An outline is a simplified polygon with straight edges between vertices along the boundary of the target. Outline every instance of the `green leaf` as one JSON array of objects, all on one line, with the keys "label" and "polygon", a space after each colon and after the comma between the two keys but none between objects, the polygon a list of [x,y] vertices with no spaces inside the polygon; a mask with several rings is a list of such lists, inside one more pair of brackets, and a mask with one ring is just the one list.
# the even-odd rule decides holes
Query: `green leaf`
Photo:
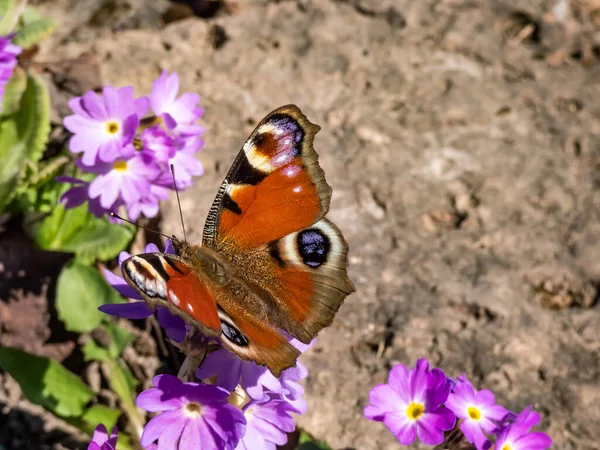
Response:
[{"label": "green leaf", "polygon": [[13,43],[25,49],[40,43],[54,32],[57,23],[51,18],[40,18],[42,19],[35,20],[29,23],[25,24],[17,30],[15,37],[13,39]]},{"label": "green leaf", "polygon": [[55,181],[55,177],[60,173],[65,165],[69,162],[69,158],[65,156],[57,156],[47,161],[41,162],[38,167],[29,163],[26,163],[22,172],[17,192],[10,206],[10,211],[16,214],[21,214],[25,212],[36,213],[51,213],[55,208],[60,198],[61,193],[65,190],[65,185]]},{"label": "green leaf", "polygon": [[30,402],[41,405],[58,416],[67,417],[78,417],[82,415],[86,404],[91,400],[94,395],[93,391],[78,377],[66,369],[59,363],[53,360],[33,355],[17,349],[4,347],[0,349],[0,366],[14,377],[19,383],[24,394]]},{"label": "green leaf", "polygon": [[16,1],[14,0],[0,0],[0,17],[4,18],[11,9],[15,7]]},{"label": "green leaf", "polygon": [[25,1],[23,0],[0,0],[0,35],[6,35],[10,33],[13,29],[18,20],[19,15],[24,5]]},{"label": "green leaf", "polygon": [[133,334],[121,327],[115,323],[110,323],[105,327],[110,337],[110,343],[108,349],[109,353],[111,357],[116,358],[120,355],[123,350],[134,338]]},{"label": "green leaf", "polygon": [[128,225],[112,224],[105,218],[96,218],[87,211],[87,204],[66,211],[61,203],[54,210],[45,220],[34,222],[28,230],[30,234],[39,247],[48,250],[57,250],[75,253],[78,259],[84,263],[92,263],[96,260],[107,260],[115,257],[124,249],[134,236],[135,227]]},{"label": "green leaf", "polygon": [[97,425],[101,423],[105,425],[108,431],[110,432],[123,412],[117,409],[111,408],[104,405],[97,404],[92,406],[85,411],[81,418],[82,424],[77,426],[87,433],[92,434]]},{"label": "green leaf", "polygon": [[80,229],[84,227],[89,214],[84,205],[72,209],[66,210],[62,204],[58,204],[52,213],[43,220],[34,220],[31,227],[26,227],[34,240],[39,247],[46,250],[61,250],[68,246],[70,240]]},{"label": "green leaf", "polygon": [[53,180],[70,160],[67,156],[58,156],[46,161],[40,163],[37,172],[33,174],[27,181],[29,187],[39,188],[41,186]]},{"label": "green leaf", "polygon": [[121,410],[108,407],[104,405],[96,404],[86,410],[81,417],[77,417],[65,418],[65,421],[88,434],[92,435],[96,427],[101,423],[105,425],[110,432],[117,422],[118,418],[124,413]]},{"label": "green leaf", "polygon": [[7,116],[14,113],[18,109],[23,94],[27,85],[27,76],[25,71],[21,67],[16,66],[8,82],[5,87],[5,92],[2,101],[2,109],[0,113],[1,116]]},{"label": "green leaf", "polygon": [[299,441],[298,450],[333,450],[330,446],[324,442],[318,441],[305,431],[301,431],[300,434]]},{"label": "green leaf", "polygon": [[116,450],[134,450],[136,447],[132,444],[131,439],[130,437],[119,432]]},{"label": "green leaf", "polygon": [[36,75],[29,74],[26,87],[22,96],[19,109],[12,114],[0,118],[0,167],[0,212],[9,203],[15,193],[21,171],[26,161],[37,163],[45,150],[50,128],[50,103],[48,90],[44,82]]},{"label": "green leaf", "polygon": [[128,225],[110,224],[107,219],[99,219],[94,217],[90,214],[85,226],[76,233],[64,248],[75,252],[78,258],[87,262],[92,262],[97,259],[102,260],[107,260],[116,257],[127,245],[134,237],[135,227]]},{"label": "green leaf", "polygon": [[25,24],[25,25],[35,21],[41,19],[42,17],[37,8],[27,5],[25,7],[22,12],[19,20],[21,24]]},{"label": "green leaf", "polygon": [[106,362],[110,360],[111,358],[108,350],[100,346],[94,341],[90,340],[82,347],[82,351],[84,356],[84,361],[97,361]]},{"label": "green leaf", "polygon": [[102,275],[93,267],[85,265],[75,261],[66,266],[59,275],[56,292],[56,306],[59,318],[63,321],[67,330],[78,332],[89,332],[99,325],[105,316],[97,308],[102,304],[120,302],[120,295],[110,287]]}]

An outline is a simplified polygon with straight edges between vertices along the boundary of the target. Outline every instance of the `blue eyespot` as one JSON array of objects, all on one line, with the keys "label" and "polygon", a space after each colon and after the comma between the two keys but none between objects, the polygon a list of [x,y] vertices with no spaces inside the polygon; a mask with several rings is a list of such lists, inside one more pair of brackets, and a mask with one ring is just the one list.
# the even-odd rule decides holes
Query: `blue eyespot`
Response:
[{"label": "blue eyespot", "polygon": [[312,268],[317,268],[326,262],[331,247],[330,240],[322,230],[313,228],[302,231],[298,233],[296,238],[297,250],[303,261],[306,265]]}]

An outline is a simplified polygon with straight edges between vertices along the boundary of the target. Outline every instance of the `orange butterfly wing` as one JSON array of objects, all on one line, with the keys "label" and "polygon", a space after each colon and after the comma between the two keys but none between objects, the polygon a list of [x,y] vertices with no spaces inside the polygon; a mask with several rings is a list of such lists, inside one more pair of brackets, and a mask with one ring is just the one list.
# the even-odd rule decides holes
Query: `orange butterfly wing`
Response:
[{"label": "orange butterfly wing", "polygon": [[325,182],[324,174],[318,163],[318,156],[312,147],[314,136],[321,128],[309,122],[296,106],[290,105],[279,108],[268,115],[256,128],[244,145],[222,185],[210,211],[203,235],[203,245],[219,250],[225,247],[234,247],[239,250],[254,249],[283,237],[291,232],[300,230],[316,222],[328,212],[332,188]]},{"label": "orange butterfly wing", "polygon": [[[324,218],[329,209],[331,190],[318,163],[318,157],[313,147],[314,134],[321,128],[309,122],[296,106],[288,105],[277,109],[265,117],[247,140],[222,185],[212,206],[204,230],[203,245],[214,249],[234,264],[238,276],[254,295],[247,298],[237,295],[226,295],[216,300],[219,306],[241,327],[252,319],[264,315],[260,324],[266,323],[276,330],[281,328],[306,344],[324,327],[329,325],[346,295],[355,289],[346,274],[347,258],[347,245],[338,229]],[[269,347],[254,348],[253,360],[268,359]],[[296,362],[291,353],[285,367],[293,366]],[[269,334],[273,344],[279,333]],[[241,355],[242,349],[231,348]],[[252,339],[247,347],[254,345]]]}]

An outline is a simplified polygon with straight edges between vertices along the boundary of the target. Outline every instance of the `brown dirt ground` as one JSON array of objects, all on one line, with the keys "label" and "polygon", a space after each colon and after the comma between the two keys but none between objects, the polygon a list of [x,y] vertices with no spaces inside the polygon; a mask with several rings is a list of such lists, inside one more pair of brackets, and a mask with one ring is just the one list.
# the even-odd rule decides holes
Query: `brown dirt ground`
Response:
[{"label": "brown dirt ground", "polygon": [[[189,18],[161,26],[160,16],[169,6],[168,2],[112,1],[100,12],[96,1],[60,0],[40,3],[43,10],[59,19],[60,29],[42,48],[36,59],[56,62],[88,51],[97,56],[104,83],[135,86],[138,93],[147,93],[161,69],[179,72],[184,90],[199,92],[205,107],[206,147],[200,155],[207,173],[182,195],[181,203],[191,241],[200,241],[204,218],[219,185],[247,135],[262,116],[277,106],[296,102],[313,122],[323,126],[314,143],[330,184],[334,189],[330,216],[342,229],[351,247],[350,273],[358,291],[346,300],[333,326],[320,334],[316,347],[303,358],[311,372],[306,384],[310,410],[298,423],[337,449],[394,449],[400,446],[383,426],[362,418],[370,387],[385,380],[389,367],[398,362],[410,365],[423,356],[452,376],[466,372],[478,387],[492,389],[505,406],[516,411],[532,403],[543,416],[542,428],[553,437],[556,449],[600,449],[600,306],[596,300],[600,281],[600,2],[592,0],[567,0],[568,15],[552,15],[555,0],[367,0],[229,1],[226,10],[209,19]],[[164,206],[163,231],[179,233],[178,213],[174,199]]]}]

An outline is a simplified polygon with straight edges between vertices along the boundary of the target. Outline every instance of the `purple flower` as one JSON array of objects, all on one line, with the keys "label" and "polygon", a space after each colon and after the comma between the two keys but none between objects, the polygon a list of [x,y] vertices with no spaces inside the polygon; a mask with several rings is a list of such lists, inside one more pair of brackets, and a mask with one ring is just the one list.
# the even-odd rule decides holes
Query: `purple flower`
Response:
[{"label": "purple flower", "polygon": [[[99,198],[92,199],[89,195],[89,187],[90,183],[73,177],[62,176],[60,177],[56,177],[56,181],[59,182],[71,183],[73,186],[62,195],[59,202],[64,203],[64,209],[69,209],[77,207],[86,202],[88,202],[88,209],[94,216],[99,218],[110,212],[114,212],[123,203],[117,202],[107,209],[101,206]],[[109,220],[116,221],[116,220],[109,216]]]},{"label": "purple flower", "polygon": [[149,193],[138,200],[127,205],[127,212],[130,220],[133,221],[137,220],[142,212],[147,217],[154,217],[158,214],[159,208],[159,201],[168,199],[169,191],[164,187],[152,184]]},{"label": "purple flower", "polygon": [[227,403],[229,392],[216,386],[197,383],[184,383],[172,375],[158,375],[152,380],[155,387],[141,393],[136,400],[137,406],[151,412],[160,412],[160,414],[151,419],[145,427],[141,439],[141,445],[146,448],[158,441],[158,448],[178,450],[234,450],[244,433],[246,420],[243,414],[235,407]]},{"label": "purple flower", "polygon": [[424,443],[430,445],[438,445],[444,441],[444,431],[452,429],[456,420],[452,412],[442,405],[447,398],[450,390],[450,383],[442,371],[438,369],[429,370],[429,363],[424,359],[419,359],[415,367],[409,371],[404,365],[400,364],[393,367],[389,375],[388,384],[377,385],[371,390],[369,399],[371,404],[367,405],[364,411],[365,416],[369,419],[383,422],[390,430],[402,445],[410,445],[417,437]]},{"label": "purple flower", "polygon": [[93,434],[92,440],[88,446],[88,450],[115,450],[117,443],[117,428],[115,425],[109,437],[106,427],[102,424],[99,424],[96,428]]},{"label": "purple flower", "polygon": [[[150,97],[134,98],[133,87],[115,88],[109,86],[105,87],[101,96],[91,91],[80,97],[72,99],[69,104],[74,114],[63,119],[65,127],[74,133],[69,143],[71,152],[84,154],[75,164],[83,171],[100,174],[88,184],[78,181],[74,187],[63,196],[66,209],[87,202],[95,215],[102,215],[124,205],[130,220],[136,221],[142,213],[149,218],[158,215],[160,201],[168,198],[168,189],[174,188],[170,165],[175,166],[177,187],[182,190],[190,186],[194,177],[203,174],[203,166],[194,155],[204,146],[200,136],[204,129],[196,123],[204,111],[197,106],[199,95],[192,93],[185,93],[178,97],[179,83],[178,75],[164,72],[154,83]],[[151,103],[156,115],[142,119],[148,108]]]},{"label": "purple flower", "polygon": [[[138,301],[116,304],[104,304],[97,309],[107,314],[130,319],[143,319],[151,315],[155,312],[149,308],[141,296],[135,289],[128,285],[123,278],[105,269],[104,274],[109,284],[123,296]],[[186,327],[185,323],[181,317],[171,314],[167,308],[158,308],[157,317],[160,325],[165,329],[167,336],[176,342],[182,342],[185,336],[186,331]],[[160,251],[155,244],[148,244],[145,248],[145,253],[151,253]],[[128,252],[121,252],[118,259],[120,267],[123,262],[131,256]],[[170,254],[174,253],[170,239],[168,238],[165,249],[165,253]]]},{"label": "purple flower", "polygon": [[146,112],[148,107],[148,101],[145,97],[134,99],[134,92],[133,87],[124,87],[117,90],[110,86],[105,86],[101,96],[92,91],[85,92],[84,96],[71,99],[68,104],[75,114],[64,118],[64,126],[75,135],[70,138],[69,148],[74,153],[84,152],[82,161],[85,166],[92,166],[96,164],[98,159],[107,163],[115,161],[120,155],[120,150],[132,142],[141,118]]},{"label": "purple flower", "polygon": [[2,110],[2,101],[5,90],[5,86],[12,75],[13,71],[17,64],[17,55],[21,53],[22,49],[19,47],[11,43],[12,35],[7,36],[0,36],[0,113]]},{"label": "purple flower", "polygon": [[175,156],[176,150],[174,138],[165,130],[158,126],[153,126],[142,131],[140,138],[142,143],[143,151],[151,154],[159,162],[166,163]]},{"label": "purple flower", "polygon": [[290,414],[297,412],[290,404],[283,400],[277,399],[273,399],[265,402],[259,402],[253,401],[247,404],[243,409],[247,423],[245,432],[235,450],[276,450],[278,445],[284,445],[287,441],[287,433],[292,432],[295,428],[294,417]]},{"label": "purple flower", "polygon": [[275,395],[272,393],[269,394],[272,399],[280,398],[288,403],[294,410],[297,414],[303,414],[308,411],[308,406],[304,396],[304,388],[297,382],[308,376],[308,369],[298,360],[296,367],[291,368],[284,371],[279,379],[282,386],[287,392],[280,393]]},{"label": "purple flower", "polygon": [[532,410],[528,407],[516,417],[513,423],[501,431],[496,441],[495,448],[499,450],[544,450],[548,448],[552,445],[552,439],[544,433],[540,432],[530,432],[531,428],[539,423],[540,419],[540,415]]},{"label": "purple flower", "polygon": [[174,73],[169,76],[167,71],[163,71],[159,78],[153,84],[152,91],[149,98],[152,109],[157,116],[162,117],[164,122],[167,127],[183,135],[192,135],[197,136],[203,132],[203,127],[193,123],[203,114],[203,109],[198,107],[199,98],[198,94],[192,93],[186,93],[177,98],[180,83],[178,75]]},{"label": "purple flower", "polygon": [[157,163],[143,154],[136,153],[134,146],[130,144],[117,152],[117,159],[110,163],[100,163],[87,169],[100,174],[91,183],[89,187],[89,194],[92,199],[99,198],[101,207],[109,210],[121,198],[126,205],[137,201],[150,194],[151,181],[160,175],[161,170]]},{"label": "purple flower", "polygon": [[[296,382],[307,376],[307,369],[299,362],[296,367],[285,370],[278,379],[265,366],[260,366],[253,362],[243,360],[223,347],[209,354],[208,354],[195,374],[198,379],[207,379],[216,376],[216,385],[231,391],[239,384],[253,400],[262,401],[268,400],[271,395],[278,395],[292,403],[297,400],[301,399],[296,405],[297,409],[303,410],[304,401],[301,397],[304,393],[303,388]],[[292,346],[298,341],[292,340]]]},{"label": "purple flower", "polygon": [[[173,165],[175,170],[175,175],[178,189],[182,190],[192,185],[193,180],[193,176],[200,176],[205,172],[202,163],[193,154],[200,149],[180,147],[173,156],[167,162],[166,167]],[[173,179],[170,170],[164,170],[155,182],[157,184],[171,188],[173,187]],[[182,140],[181,138],[177,141],[180,146],[192,140]],[[196,140],[197,142],[202,143],[202,141]]]},{"label": "purple flower", "polygon": [[461,421],[460,428],[468,442],[475,444],[477,450],[483,450],[491,447],[491,443],[485,433],[494,433],[498,428],[499,422],[511,413],[500,405],[496,405],[494,395],[491,391],[487,390],[476,391],[467,379],[465,374],[458,377],[457,381],[445,404]]}]

